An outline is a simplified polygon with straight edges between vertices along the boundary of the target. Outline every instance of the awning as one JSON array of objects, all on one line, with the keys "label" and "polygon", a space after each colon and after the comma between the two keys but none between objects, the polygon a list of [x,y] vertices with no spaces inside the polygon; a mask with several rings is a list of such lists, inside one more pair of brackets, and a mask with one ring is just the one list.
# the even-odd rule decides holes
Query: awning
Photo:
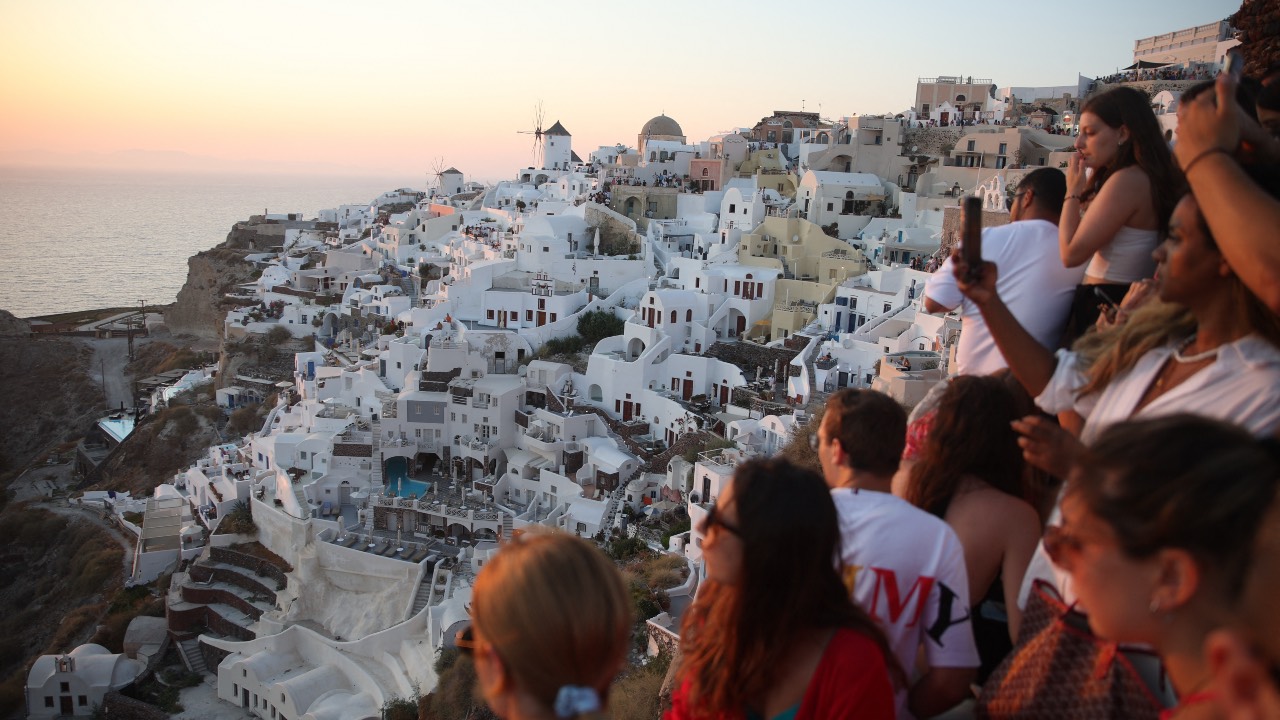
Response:
[{"label": "awning", "polygon": [[1158,68],[1174,64],[1170,62],[1159,62],[1139,61],[1123,69],[1126,70]]}]

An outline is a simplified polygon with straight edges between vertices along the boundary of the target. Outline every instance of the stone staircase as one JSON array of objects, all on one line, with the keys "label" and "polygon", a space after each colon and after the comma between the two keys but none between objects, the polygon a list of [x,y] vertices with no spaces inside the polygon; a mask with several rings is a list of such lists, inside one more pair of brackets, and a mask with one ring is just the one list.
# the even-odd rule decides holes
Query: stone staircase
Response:
[{"label": "stone staircase", "polygon": [[208,671],[202,652],[200,652],[198,639],[190,639],[178,643],[178,649],[183,662],[191,672],[203,675],[207,673]]},{"label": "stone staircase", "polygon": [[371,460],[371,485],[376,491],[380,491],[383,485],[383,472],[380,447],[381,443],[380,422],[375,420],[371,424],[371,443],[372,447]]},{"label": "stone staircase", "polygon": [[604,514],[604,520],[601,527],[607,531],[613,528],[622,505],[622,500],[625,495],[626,489],[626,483],[620,483],[610,494],[609,499]]},{"label": "stone staircase", "polygon": [[304,486],[299,483],[293,487],[295,497],[301,512],[305,514],[303,519],[310,515],[310,507],[308,504],[305,492]]},{"label": "stone staircase", "polygon": [[509,540],[514,537],[513,516],[509,513],[503,512],[502,523],[502,537],[504,540]]},{"label": "stone staircase", "polygon": [[415,596],[410,617],[415,616],[430,603],[435,572],[433,570],[425,573]]},{"label": "stone staircase", "polygon": [[778,255],[777,256],[782,265],[784,279],[795,279],[794,273],[791,270],[785,257]]}]

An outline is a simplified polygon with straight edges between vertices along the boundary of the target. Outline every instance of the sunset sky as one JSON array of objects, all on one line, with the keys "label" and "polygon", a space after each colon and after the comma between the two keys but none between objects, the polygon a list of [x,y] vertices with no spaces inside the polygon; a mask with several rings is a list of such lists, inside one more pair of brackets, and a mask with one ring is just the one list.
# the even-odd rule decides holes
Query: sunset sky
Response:
[{"label": "sunset sky", "polygon": [[917,76],[962,75],[991,78],[998,85],[1065,85],[1130,64],[1135,39],[1225,18],[1239,7],[1239,0],[1082,0],[1075,2],[966,3],[944,0],[869,3],[685,2],[490,2],[221,0],[217,2],[2,0],[0,18],[0,164],[180,164],[203,169],[426,176],[439,157],[474,179],[502,180],[532,161],[530,136],[535,106],[541,100],[548,125],[559,119],[573,135],[573,148],[583,157],[602,144],[633,143],[643,122],[663,112],[679,121],[691,142],[737,126],[748,126],[776,109],[820,110],[824,117],[902,111],[912,103]]}]

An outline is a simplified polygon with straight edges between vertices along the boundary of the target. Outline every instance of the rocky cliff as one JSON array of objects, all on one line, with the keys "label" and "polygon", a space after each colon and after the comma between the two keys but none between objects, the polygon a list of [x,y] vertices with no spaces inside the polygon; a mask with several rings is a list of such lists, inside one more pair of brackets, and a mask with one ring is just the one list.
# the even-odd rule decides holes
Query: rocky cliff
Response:
[{"label": "rocky cliff", "polygon": [[201,252],[189,258],[187,279],[174,302],[165,312],[165,322],[172,333],[190,335],[213,339],[221,337],[226,312],[232,305],[226,299],[226,294],[235,291],[238,285],[253,280],[256,274],[255,267],[244,259],[247,254],[279,245],[283,241],[284,225],[254,217],[248,221],[237,222],[223,243],[210,250]]}]

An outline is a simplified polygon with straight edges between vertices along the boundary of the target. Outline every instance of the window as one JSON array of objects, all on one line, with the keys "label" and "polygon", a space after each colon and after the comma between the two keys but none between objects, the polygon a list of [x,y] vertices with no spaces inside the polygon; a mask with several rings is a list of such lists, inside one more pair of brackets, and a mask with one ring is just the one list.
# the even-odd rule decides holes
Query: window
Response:
[{"label": "window", "polygon": [[51,696],[45,696],[45,707],[50,708],[54,708],[54,698]]},{"label": "window", "polygon": [[833,203],[827,203],[826,210],[829,212],[833,211]]},{"label": "window", "polygon": [[494,310],[490,309],[491,310],[487,310],[487,319],[492,320],[494,319],[495,315]]},{"label": "window", "polygon": [[703,167],[701,172],[701,176],[703,177],[707,177],[709,173],[709,172],[708,168]]},{"label": "window", "polygon": [[60,682],[60,692],[65,693],[70,693],[69,686],[69,682]]},{"label": "window", "polygon": [[728,213],[732,214],[736,212],[736,204],[732,203],[729,206]]},{"label": "window", "polygon": [[299,453],[299,457],[302,461],[307,459],[307,452],[305,451],[300,451]]},{"label": "window", "polygon": [[1007,143],[1000,143],[998,147],[998,155],[1005,155],[1007,151]]},{"label": "window", "polygon": [[883,305],[883,312],[889,312],[891,308],[891,306],[888,302]]},{"label": "window", "polygon": [[967,143],[967,151],[971,152],[975,151],[976,140],[968,140]]}]

